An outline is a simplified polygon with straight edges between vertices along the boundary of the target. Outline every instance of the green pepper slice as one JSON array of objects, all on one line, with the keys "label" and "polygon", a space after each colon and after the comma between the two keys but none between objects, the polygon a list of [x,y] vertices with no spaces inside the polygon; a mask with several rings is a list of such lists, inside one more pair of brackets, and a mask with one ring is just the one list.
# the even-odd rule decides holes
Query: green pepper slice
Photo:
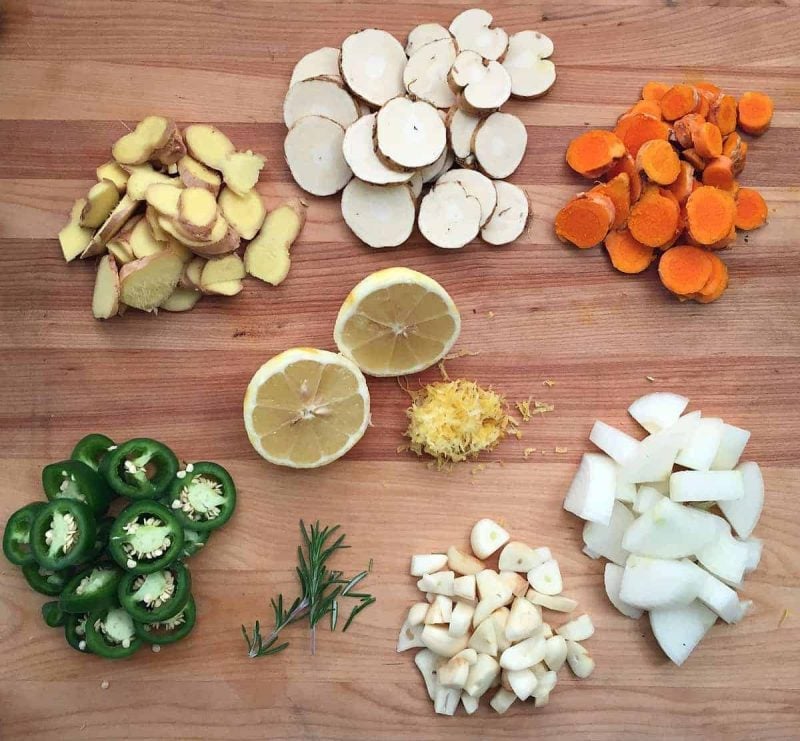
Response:
[{"label": "green pepper slice", "polygon": [[98,471],[100,462],[109,450],[115,443],[107,436],[97,433],[87,435],[77,442],[73,450],[70,458],[84,463],[95,471]]},{"label": "green pepper slice", "polygon": [[96,517],[102,516],[107,510],[111,501],[111,493],[106,483],[99,474],[83,462],[74,460],[66,460],[45,466],[42,471],[42,481],[45,494],[49,500],[64,498],[77,500],[87,504]]},{"label": "green pepper slice", "polygon": [[94,544],[90,552],[79,562],[78,566],[92,565],[97,561],[102,559],[107,548],[110,535],[110,531],[115,518],[111,517],[105,517],[97,522],[95,540]]},{"label": "green pepper slice", "polygon": [[165,569],[148,574],[125,574],[119,583],[118,590],[119,602],[135,621],[145,623],[164,622],[173,617],[184,609],[191,594],[191,579],[190,572],[179,560]]},{"label": "green pepper slice", "polygon": [[185,471],[179,471],[170,488],[166,502],[183,526],[201,532],[211,531],[225,524],[233,514],[236,502],[236,489],[230,474],[221,466],[212,462],[203,461],[187,465]]},{"label": "green pepper slice", "polygon": [[117,494],[133,499],[155,499],[161,496],[172,482],[178,470],[178,461],[174,453],[164,444],[148,438],[138,438],[127,441],[108,453],[101,461],[99,471],[111,487]]},{"label": "green pepper slice", "polygon": [[81,571],[69,580],[60,595],[60,606],[63,611],[70,613],[85,613],[103,608],[115,602],[118,585],[122,576],[122,571],[113,563],[95,565]]},{"label": "green pepper slice", "polygon": [[22,566],[22,572],[24,577],[29,585],[34,591],[47,596],[56,597],[60,595],[68,581],[71,575],[71,570],[56,571],[42,567],[37,563],[33,563]]},{"label": "green pepper slice", "polygon": [[3,552],[5,556],[12,564],[20,566],[35,563],[35,558],[30,547],[30,538],[33,522],[37,513],[46,505],[42,502],[33,502],[14,512],[10,517],[5,528],[3,538]]},{"label": "green pepper slice", "polygon": [[184,545],[180,557],[182,559],[187,559],[202,550],[211,535],[210,531],[200,532],[184,528]]},{"label": "green pepper slice", "polygon": [[144,641],[152,644],[163,645],[170,644],[182,639],[192,631],[196,622],[196,608],[194,599],[191,595],[183,610],[171,619],[163,622],[151,623],[134,622],[136,635]]},{"label": "green pepper slice", "polygon": [[87,505],[75,499],[63,499],[59,498],[47,503],[36,515],[31,530],[30,543],[33,554],[38,564],[44,568],[59,571],[80,562],[94,546],[96,534],[96,524],[93,514]]},{"label": "green pepper slice", "polygon": [[113,559],[126,570],[136,574],[147,574],[162,570],[178,559],[183,548],[184,542],[183,529],[174,514],[163,505],[151,500],[143,500],[131,504],[118,515],[111,529],[108,550]]},{"label": "green pepper slice", "polygon": [[64,623],[66,641],[74,649],[84,653],[92,653],[87,644],[86,637],[86,627],[88,619],[88,614],[67,614]]},{"label": "green pepper slice", "polygon": [[53,628],[64,626],[66,621],[66,614],[61,609],[58,601],[51,601],[43,604],[41,610],[43,619],[47,626]]},{"label": "green pepper slice", "polygon": [[86,622],[86,644],[91,652],[105,658],[115,659],[128,657],[137,651],[142,645],[142,641],[135,631],[134,621],[128,613],[118,605],[113,606],[90,612]]}]

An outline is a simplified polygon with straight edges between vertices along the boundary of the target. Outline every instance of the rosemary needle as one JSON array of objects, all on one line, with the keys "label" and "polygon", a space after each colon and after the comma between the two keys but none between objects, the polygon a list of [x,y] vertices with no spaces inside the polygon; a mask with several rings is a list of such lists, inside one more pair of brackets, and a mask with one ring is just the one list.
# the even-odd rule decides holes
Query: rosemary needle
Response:
[{"label": "rosemary needle", "polygon": [[300,583],[301,594],[289,607],[285,607],[282,593],[270,601],[274,615],[274,627],[267,636],[262,636],[260,621],[256,619],[251,636],[245,625],[240,626],[248,649],[248,656],[254,658],[279,653],[288,647],[288,642],[278,643],[279,633],[290,624],[308,618],[311,632],[311,653],[315,654],[316,642],[316,626],[326,615],[330,615],[330,629],[336,630],[339,612],[339,601],[345,597],[358,600],[349,615],[342,630],[346,631],[356,616],[367,607],[376,601],[374,596],[366,593],[351,591],[371,573],[372,559],[367,570],[362,571],[350,578],[344,578],[341,571],[330,570],[327,565],[329,560],[336,552],[349,546],[344,545],[345,534],[334,537],[339,529],[338,525],[321,528],[319,521],[307,528],[301,519],[300,526],[303,542],[297,549],[298,564],[295,570]]}]

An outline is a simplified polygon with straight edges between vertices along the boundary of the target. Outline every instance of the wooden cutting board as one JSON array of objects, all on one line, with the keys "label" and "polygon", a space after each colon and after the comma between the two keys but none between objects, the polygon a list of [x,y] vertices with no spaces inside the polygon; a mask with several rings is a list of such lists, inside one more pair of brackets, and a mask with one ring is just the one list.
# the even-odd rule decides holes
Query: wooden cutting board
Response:
[{"label": "wooden cutting board", "polygon": [[[84,193],[124,127],[151,113],[220,125],[237,145],[269,156],[259,189],[270,208],[298,192],[283,161],[281,103],[293,64],[303,54],[364,27],[382,27],[402,38],[414,24],[451,20],[461,4],[397,0],[391,3],[261,2],[9,2],[0,25],[0,465],[0,524],[17,507],[41,496],[41,465],[67,456],[80,435],[99,430],[119,440],[146,434],[167,441],[186,460],[210,458],[229,467],[242,493],[235,518],[191,564],[200,621],[185,643],[116,663],[79,655],[39,619],[40,598],[6,562],[0,564],[0,735],[5,739],[319,738],[768,739],[800,737],[800,597],[798,476],[800,453],[800,275],[797,128],[800,123],[800,11],[790,3],[655,2],[651,0],[491,3],[497,23],[510,31],[535,28],[554,38],[559,81],[545,99],[508,106],[529,126],[529,152],[513,179],[527,190],[536,217],[522,239],[505,249],[477,243],[447,255],[415,238],[401,249],[376,251],[359,244],[341,222],[338,199],[310,199],[309,222],[294,249],[291,276],[278,289],[250,281],[237,299],[205,299],[190,314],[129,315],[100,324],[91,318],[92,266],[63,263],[55,237],[73,200]],[[753,431],[746,457],[763,465],[768,501],[756,533],[765,543],[763,563],[742,591],[756,606],[741,626],[717,625],[682,669],[671,666],[656,647],[646,623],[625,619],[605,601],[601,565],[581,555],[581,524],[560,508],[595,417],[635,432],[624,410],[635,397],[654,390],[672,390],[691,396],[693,406]],[[428,273],[450,290],[464,317],[458,348],[479,354],[448,363],[449,374],[476,379],[515,400],[532,398],[555,404],[555,412],[536,418],[481,463],[438,474],[410,454],[398,454],[408,398],[393,380],[370,380],[374,424],[352,454],[323,470],[304,473],[280,470],[258,459],[247,442],[240,419],[243,390],[258,365],[294,344],[332,348],[332,326],[339,304],[356,281],[375,269],[402,264]],[[757,88],[773,95],[777,109],[770,133],[752,143],[743,183],[761,189],[770,207],[770,224],[727,252],[731,290],[715,305],[682,304],[665,294],[654,272],[630,278],[614,272],[600,249],[582,252],[556,243],[550,224],[560,203],[586,186],[562,164],[566,142],[589,126],[610,126],[648,79],[679,81],[708,77],[734,94]],[[588,682],[564,676],[546,709],[517,704],[502,718],[486,707],[475,717],[435,717],[409,653],[395,654],[396,633],[415,592],[408,556],[463,543],[473,522],[484,515],[504,521],[518,539],[551,547],[562,565],[567,590],[594,619],[598,632],[588,643],[598,668]],[[379,599],[346,634],[321,631],[314,657],[302,626],[286,631],[292,646],[281,656],[248,660],[238,626],[270,618],[268,599],[279,591],[292,595],[299,518],[341,524],[352,547],[338,565],[356,571],[375,559],[369,587]]]}]

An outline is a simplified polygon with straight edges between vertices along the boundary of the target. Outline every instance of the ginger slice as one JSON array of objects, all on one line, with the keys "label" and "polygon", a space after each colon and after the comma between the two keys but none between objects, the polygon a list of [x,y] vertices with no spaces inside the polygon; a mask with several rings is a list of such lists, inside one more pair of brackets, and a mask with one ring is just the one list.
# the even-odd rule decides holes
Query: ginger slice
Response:
[{"label": "ginger slice", "polygon": [[295,182],[305,191],[318,196],[328,196],[338,192],[351,180],[352,172],[343,154],[344,130],[336,121],[321,116],[309,115],[299,120],[287,133],[284,143],[285,158]]},{"label": "ginger slice", "polygon": [[155,162],[167,168],[168,170],[174,168],[179,160],[186,155],[186,146],[179,130],[172,121],[170,134],[165,144],[155,149],[150,157],[151,161]]},{"label": "ginger slice", "polygon": [[413,98],[424,101],[438,108],[448,108],[456,103],[456,97],[448,82],[448,74],[456,59],[457,49],[454,41],[448,33],[447,37],[432,42],[409,58],[403,73],[403,80],[406,91]]},{"label": "ginger slice", "polygon": [[177,221],[188,234],[201,240],[206,239],[210,236],[212,229],[217,221],[219,211],[216,200],[211,192],[203,188],[186,188],[179,193]]},{"label": "ginger slice", "polygon": [[107,319],[117,315],[119,311],[120,289],[120,280],[115,259],[111,254],[101,257],[98,263],[92,302],[92,314],[97,319]]},{"label": "ginger slice", "polygon": [[455,249],[463,247],[478,236],[481,224],[481,205],[479,199],[469,193],[458,181],[438,183],[423,197],[419,208],[418,224],[420,231],[427,240],[438,247],[449,249]]},{"label": "ginger slice", "polygon": [[160,305],[160,309],[172,312],[181,312],[191,310],[202,297],[202,293],[198,290],[177,286],[167,299]]},{"label": "ginger slice", "polygon": [[471,147],[479,167],[488,176],[494,179],[505,179],[515,171],[521,162],[527,148],[527,132],[523,123],[515,115],[499,112],[495,112],[478,124],[474,133]]},{"label": "ginger slice", "polygon": [[428,103],[399,97],[391,100],[378,111],[376,122],[376,143],[379,154],[387,164],[403,170],[420,168],[429,165],[438,159],[446,147],[446,128],[436,109]]},{"label": "ginger slice", "polygon": [[244,239],[252,239],[261,227],[266,216],[266,208],[262,198],[254,188],[245,195],[240,195],[226,187],[220,193],[218,201],[219,207],[228,224]]},{"label": "ginger slice", "polygon": [[206,263],[206,259],[201,257],[195,257],[186,264],[178,285],[182,287],[193,290],[200,290],[201,286],[201,281],[202,271]]},{"label": "ginger slice", "polygon": [[480,54],[486,60],[495,61],[500,59],[506,52],[509,42],[508,34],[501,28],[491,28],[493,18],[491,14],[484,10],[475,8],[462,11],[450,24],[449,31],[457,41],[458,47],[461,51],[474,51]]},{"label": "ginger slice", "polygon": [[545,35],[536,31],[526,30],[514,34],[509,38],[508,49],[501,63],[511,77],[511,95],[518,98],[533,99],[546,93],[556,81],[556,67],[549,58],[554,52],[553,41]]},{"label": "ginger slice", "polygon": [[175,219],[179,218],[179,207],[180,197],[183,189],[171,184],[163,183],[156,183],[149,186],[145,192],[145,199],[148,205],[152,207],[162,215]]},{"label": "ginger slice", "polygon": [[[189,154],[195,159],[207,166],[220,172],[225,183],[236,192],[240,194],[246,193],[254,187],[266,161],[263,157],[250,151],[238,152],[231,141],[220,131],[211,125],[197,124],[186,128],[184,134]],[[305,84],[299,82],[298,87]],[[323,81],[307,81],[311,82],[325,82]]]},{"label": "ginger slice", "polygon": [[249,150],[243,152],[235,152],[223,161],[221,168],[223,179],[226,185],[235,192],[242,195],[253,189],[258,181],[260,173],[266,162],[264,157]]},{"label": "ginger slice", "polygon": [[496,191],[496,206],[491,217],[481,230],[481,238],[490,245],[501,245],[508,244],[516,240],[526,228],[530,213],[530,206],[525,192],[519,187],[502,180],[491,181]]},{"label": "ginger slice", "polygon": [[410,184],[375,185],[354,178],[342,192],[341,210],[344,221],[354,234],[362,241],[371,247],[378,248],[398,246],[406,241],[413,230],[416,214],[415,196]]},{"label": "ginger slice", "polygon": [[131,198],[127,193],[119,202],[105,221],[95,233],[90,242],[81,254],[82,259],[104,253],[106,245],[125,225],[139,206],[139,202]]},{"label": "ginger slice", "polygon": [[236,295],[242,291],[243,285],[241,280],[232,280],[228,281],[220,282],[205,286],[205,293],[227,296],[232,296]]},{"label": "ginger slice", "polygon": [[122,267],[119,274],[120,282],[120,299],[125,305],[145,311],[154,311],[170,296],[183,272],[183,262],[172,250],[165,250],[156,254],[136,260]]},{"label": "ginger slice", "polygon": [[[354,123],[349,126],[344,134],[341,147],[345,161],[356,177],[365,182],[378,185],[384,185],[408,182],[413,175],[413,171],[401,171],[388,167],[377,154],[374,147],[374,138],[376,123],[376,114],[370,114],[361,117]],[[442,166],[441,160],[447,155],[445,150],[437,161]]]},{"label": "ginger slice", "polygon": [[301,81],[323,77],[332,79],[341,82],[341,78],[339,69],[340,49],[331,47],[323,47],[305,55],[296,63],[291,76],[289,86]]},{"label": "ginger slice", "polygon": [[211,192],[215,197],[219,194],[222,180],[218,174],[198,161],[188,155],[186,155],[179,160],[177,164],[180,179],[186,187],[198,187],[205,188]]},{"label": "ginger slice", "polygon": [[407,61],[406,55],[402,45],[390,34],[385,31],[376,29],[366,29],[348,36],[343,42],[341,48],[340,69],[343,80],[349,89],[358,97],[373,106],[383,106],[391,99],[404,94],[403,74]]},{"label": "ginger slice", "polygon": [[86,202],[80,216],[80,225],[88,228],[97,228],[105,221],[119,202],[120,194],[115,184],[109,180],[102,180],[91,187],[86,197]]},{"label": "ginger slice", "polygon": [[116,141],[112,147],[112,155],[115,161],[121,164],[137,165],[147,162],[151,157],[154,151],[165,145],[169,140],[175,128],[174,122],[162,116],[148,116],[138,123],[135,130],[125,135]]},{"label": "ginger slice", "polygon": [[292,199],[268,214],[259,233],[248,245],[245,251],[244,260],[245,269],[247,273],[263,281],[276,285],[280,284],[287,276],[291,265],[290,248],[299,235],[305,222],[306,206],[300,200]]},{"label": "ginger slice", "polygon": [[87,248],[92,240],[94,229],[80,226],[80,217],[87,202],[84,197],[75,201],[71,210],[69,221],[58,233],[58,237],[64,259],[69,262],[81,255]]},{"label": "ginger slice", "polygon": [[202,270],[200,281],[200,286],[201,290],[208,290],[208,287],[217,283],[240,280],[246,277],[245,267],[242,259],[234,253],[220,258],[209,259],[206,263]]},{"label": "ginger slice", "polygon": [[122,196],[126,191],[129,175],[117,162],[111,161],[102,164],[96,168],[96,174],[98,181],[105,180],[109,180],[113,182]]},{"label": "ginger slice", "polygon": [[145,200],[145,195],[148,188],[154,184],[160,184],[169,185],[178,188],[183,187],[183,183],[178,179],[157,171],[149,164],[142,164],[144,165],[132,166],[131,165],[129,179],[127,183],[127,195],[134,200]]},{"label": "ginger slice", "polygon": [[119,265],[123,265],[133,261],[136,257],[133,252],[131,244],[131,236],[136,226],[144,217],[139,216],[130,219],[119,233],[111,240],[106,245],[108,252],[113,255]]}]

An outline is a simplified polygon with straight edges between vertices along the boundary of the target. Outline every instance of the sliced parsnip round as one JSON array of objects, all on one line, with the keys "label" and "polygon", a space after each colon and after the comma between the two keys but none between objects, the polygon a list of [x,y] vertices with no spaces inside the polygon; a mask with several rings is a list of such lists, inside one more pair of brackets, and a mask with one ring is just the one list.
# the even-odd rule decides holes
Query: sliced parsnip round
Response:
[{"label": "sliced parsnip round", "polygon": [[484,175],[476,171],[467,169],[455,169],[447,172],[438,178],[436,186],[449,182],[456,182],[462,185],[467,194],[473,196],[479,201],[481,209],[480,227],[483,227],[493,215],[497,202],[497,192],[492,181]]},{"label": "sliced parsnip round", "polygon": [[402,169],[418,169],[431,164],[437,160],[446,147],[446,130],[436,108],[422,101],[415,101],[400,97],[390,101],[377,113],[376,140],[378,151],[390,163]]},{"label": "sliced parsnip round", "polygon": [[435,41],[443,39],[451,39],[452,37],[449,31],[442,25],[435,23],[424,23],[415,27],[409,32],[405,49],[406,54],[409,58],[423,46]]},{"label": "sliced parsnip round", "polygon": [[93,316],[97,319],[107,319],[116,315],[119,310],[120,288],[120,281],[115,258],[111,255],[103,255],[98,263],[92,302],[92,308]]},{"label": "sliced parsnip round", "polygon": [[494,179],[503,179],[509,176],[516,170],[523,158],[527,145],[527,132],[523,123],[515,115],[496,112],[479,123],[474,132],[472,142],[472,149],[479,167],[485,174]]},{"label": "sliced parsnip round", "polygon": [[456,40],[460,50],[471,50],[480,53],[485,60],[498,60],[506,51],[508,44],[508,34],[501,28],[490,28],[493,20],[492,15],[483,9],[473,8],[462,12],[451,23],[449,29]]},{"label": "sliced parsnip round", "polygon": [[348,127],[344,135],[342,147],[344,158],[355,176],[365,182],[381,185],[407,182],[413,175],[413,171],[401,171],[390,168],[380,159],[376,152],[374,139],[376,123],[376,114],[369,114],[360,118]]},{"label": "sliced parsnip round", "polygon": [[459,97],[459,107],[471,114],[484,116],[500,108],[509,98],[511,94],[511,79],[508,73],[500,63],[491,60],[484,68],[483,75],[478,79],[466,85]]},{"label": "sliced parsnip round", "polygon": [[452,151],[449,147],[445,147],[445,149],[437,160],[433,163],[421,169],[419,173],[424,184],[435,180],[452,167],[454,160],[454,156]]},{"label": "sliced parsnip round", "polygon": [[448,111],[446,122],[449,144],[456,160],[463,167],[474,167],[475,158],[471,148],[472,140],[475,130],[482,119],[465,112],[455,106]]},{"label": "sliced parsnip round", "polygon": [[257,234],[263,223],[266,216],[266,208],[262,198],[255,189],[244,195],[240,195],[226,187],[220,193],[218,203],[223,215],[232,228],[244,239],[251,239]]},{"label": "sliced parsnip round", "polygon": [[90,228],[97,228],[105,221],[120,201],[120,194],[116,185],[110,180],[102,180],[91,187],[86,197],[86,202],[81,212],[80,219],[80,226]]},{"label": "sliced parsnip round", "polygon": [[331,195],[341,190],[352,177],[352,172],[345,159],[343,152],[344,129],[335,121],[319,115],[302,117],[287,133],[284,144],[285,157],[294,179],[301,188],[314,195],[321,196]]},{"label": "sliced parsnip round", "polygon": [[120,299],[125,305],[145,311],[152,311],[158,308],[171,294],[183,272],[183,261],[171,250],[165,250],[156,254],[136,260],[123,266],[119,274],[120,284]]},{"label": "sliced parsnip round", "polygon": [[377,248],[397,246],[406,241],[413,230],[415,215],[415,201],[409,186],[405,184],[380,186],[353,179],[346,187],[342,194],[341,208],[343,217],[348,226],[358,238],[370,246]]},{"label": "sliced parsnip round", "polygon": [[438,184],[427,193],[421,202],[418,221],[420,231],[427,240],[438,247],[447,248],[461,248],[477,236],[480,228],[481,208],[478,199],[469,195],[459,182],[449,182],[440,185]]},{"label": "sliced parsnip round", "polygon": [[422,175],[420,171],[418,171],[413,173],[412,178],[408,181],[408,185],[411,190],[412,195],[416,203],[421,195],[424,183]]},{"label": "sliced parsnip round", "polygon": [[373,106],[381,106],[391,99],[404,93],[403,73],[407,60],[405,52],[401,44],[388,32],[376,29],[365,29],[347,37],[342,44],[340,62],[341,75],[348,88],[357,96]]},{"label": "sliced parsnip round", "polygon": [[160,309],[172,312],[181,312],[191,310],[200,299],[203,294],[198,290],[177,286],[167,299],[161,304]]},{"label": "sliced parsnip round", "polygon": [[448,75],[456,57],[456,46],[454,40],[448,35],[447,37],[430,43],[421,48],[409,59],[404,71],[403,78],[405,88],[409,95],[418,100],[423,100],[438,108],[448,108],[455,103],[456,97],[448,82]]},{"label": "sliced parsnip round", "polygon": [[356,103],[342,85],[329,79],[312,79],[299,82],[290,87],[284,100],[283,114],[286,127],[291,128],[300,119],[307,116],[322,116],[335,121],[345,128],[354,122],[360,115]]},{"label": "sliced parsnip round", "polygon": [[459,92],[470,84],[477,82],[485,76],[486,69],[483,58],[478,52],[470,50],[460,51],[453,63],[449,73],[448,80],[449,84],[454,91]]},{"label": "sliced parsnip round", "polygon": [[521,98],[534,98],[544,94],[554,84],[556,77],[555,65],[548,58],[553,52],[553,42],[545,35],[535,31],[527,30],[512,35],[509,40],[508,50],[502,64],[511,77],[511,95]]},{"label": "sliced parsnip round", "polygon": [[339,67],[340,52],[338,48],[328,47],[323,47],[307,54],[298,61],[293,70],[290,81],[290,87],[298,82],[310,79],[325,77],[341,82],[341,77]]},{"label": "sliced parsnip round", "polygon": [[529,202],[524,191],[516,185],[500,180],[494,180],[493,185],[496,190],[497,199],[495,212],[480,232],[483,240],[492,245],[502,245],[510,243],[517,239],[522,233],[527,225],[530,212]]}]

